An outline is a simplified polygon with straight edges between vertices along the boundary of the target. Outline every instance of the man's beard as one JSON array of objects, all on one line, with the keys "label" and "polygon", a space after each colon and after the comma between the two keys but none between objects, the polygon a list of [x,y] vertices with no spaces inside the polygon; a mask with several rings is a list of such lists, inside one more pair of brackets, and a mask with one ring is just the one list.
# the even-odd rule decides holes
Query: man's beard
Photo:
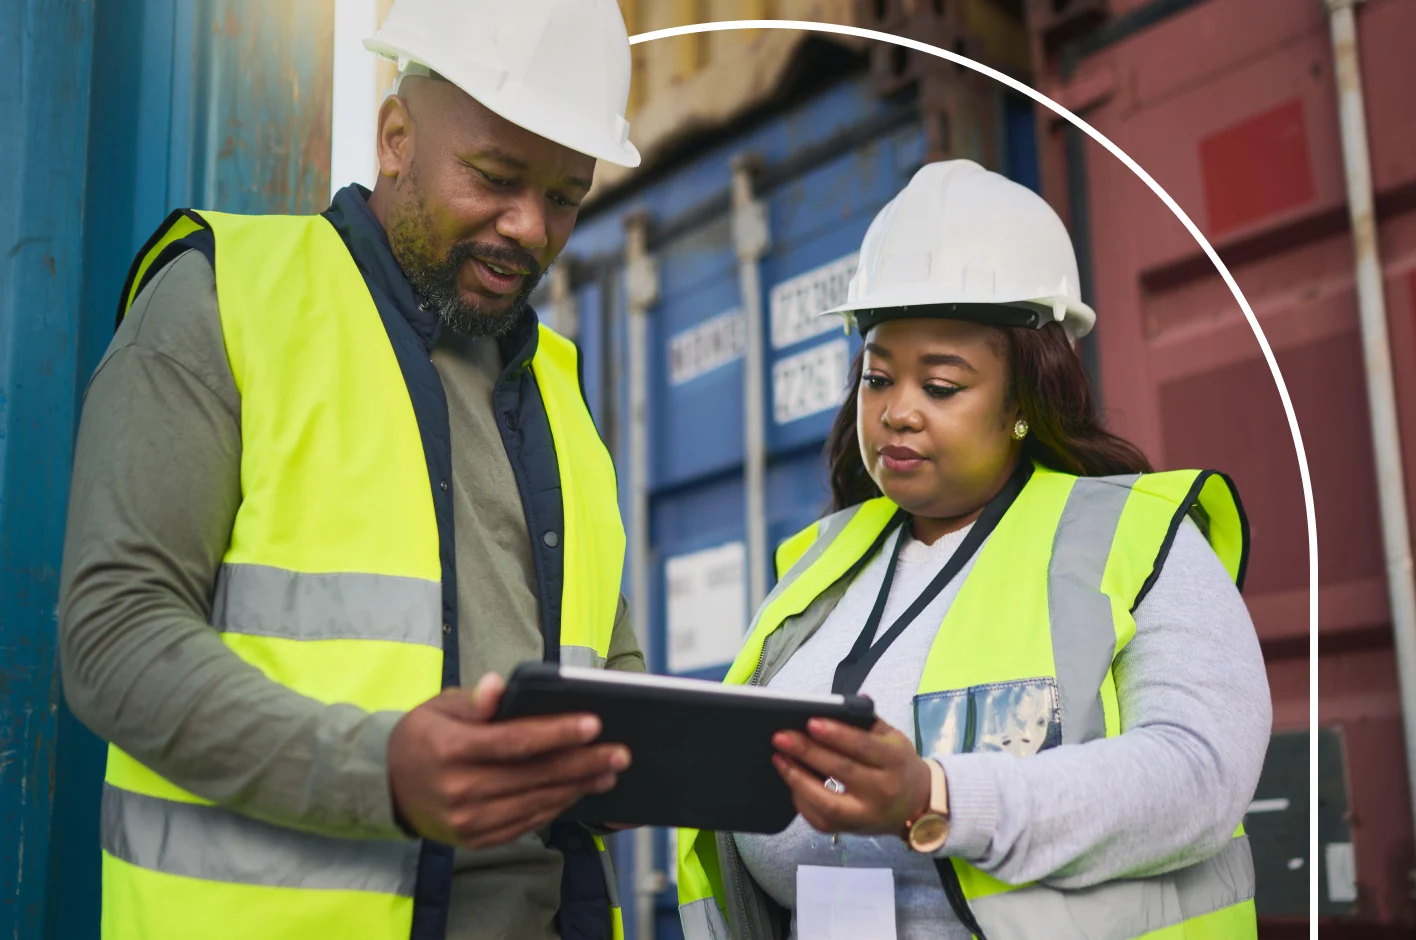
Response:
[{"label": "man's beard", "polygon": [[[436,312],[445,326],[458,335],[500,337],[506,335],[520,323],[529,308],[529,299],[544,273],[536,259],[525,251],[468,240],[457,242],[439,259],[427,239],[433,223],[420,191],[408,205],[389,220],[388,238],[396,260],[426,308]],[[488,312],[479,304],[466,302],[459,287],[459,271],[475,257],[516,270],[526,270],[520,289],[504,311]]]}]

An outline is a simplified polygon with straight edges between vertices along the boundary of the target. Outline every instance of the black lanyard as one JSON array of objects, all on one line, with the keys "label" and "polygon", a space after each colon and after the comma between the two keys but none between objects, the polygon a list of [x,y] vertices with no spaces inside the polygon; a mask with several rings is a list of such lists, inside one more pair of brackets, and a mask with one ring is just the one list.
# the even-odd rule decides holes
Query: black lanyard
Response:
[{"label": "black lanyard", "polygon": [[880,639],[874,642],[890,592],[901,549],[910,532],[911,520],[902,514],[888,526],[863,558],[862,563],[874,555],[895,528],[902,529],[894,547],[882,584],[872,611],[852,649],[836,668],[832,688],[834,694],[856,695],[871,670],[888,648],[942,591],[973,556],[1013,503],[1031,475],[1031,462],[1024,460],[998,493],[986,506],[964,540],[926,588]]}]

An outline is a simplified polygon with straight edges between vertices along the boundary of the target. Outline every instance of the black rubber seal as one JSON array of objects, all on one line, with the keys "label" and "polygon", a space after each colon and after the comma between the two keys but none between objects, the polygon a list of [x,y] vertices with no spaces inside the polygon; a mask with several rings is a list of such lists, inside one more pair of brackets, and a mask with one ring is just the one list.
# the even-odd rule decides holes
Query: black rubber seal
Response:
[{"label": "black rubber seal", "polygon": [[938,303],[858,310],[852,313],[862,338],[873,326],[888,320],[926,318],[959,320],[1001,327],[1021,327],[1038,329],[1054,319],[1049,312],[1039,307],[1025,307],[1000,304],[966,303]]}]

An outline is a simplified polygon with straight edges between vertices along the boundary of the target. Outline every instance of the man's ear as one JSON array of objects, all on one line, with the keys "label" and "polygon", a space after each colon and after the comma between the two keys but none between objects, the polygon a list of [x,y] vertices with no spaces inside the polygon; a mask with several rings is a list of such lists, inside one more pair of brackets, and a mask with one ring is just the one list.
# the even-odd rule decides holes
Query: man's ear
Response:
[{"label": "man's ear", "polygon": [[413,123],[411,113],[405,99],[397,95],[391,95],[383,102],[378,115],[377,154],[380,175],[396,180],[407,172],[411,165],[413,154]]}]

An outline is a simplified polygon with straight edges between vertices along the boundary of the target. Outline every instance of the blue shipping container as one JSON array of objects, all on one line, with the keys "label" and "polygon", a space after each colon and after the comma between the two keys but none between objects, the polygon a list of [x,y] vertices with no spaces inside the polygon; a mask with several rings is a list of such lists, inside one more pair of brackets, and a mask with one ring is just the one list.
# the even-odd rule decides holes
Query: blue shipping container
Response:
[{"label": "blue shipping container", "polygon": [[0,198],[0,470],[0,794],[0,935],[28,940],[98,937],[100,864],[98,818],[105,749],[64,707],[56,669],[55,609],[74,427],[85,385],[112,336],[118,295],[133,255],[172,208],[190,206],[240,212],[315,212],[328,199],[333,0],[293,4],[267,0],[117,0],[103,3],[0,0],[0,35],[11,71],[0,95],[0,116],[15,135],[6,141]]},{"label": "blue shipping container", "polygon": [[[581,342],[586,358],[587,391],[602,431],[616,454],[628,528],[633,481],[630,461],[629,344],[624,226],[633,216],[647,216],[648,250],[658,269],[658,299],[645,321],[647,471],[648,542],[645,567],[647,611],[634,612],[653,671],[720,680],[743,639],[750,615],[744,464],[744,355],[747,339],[730,193],[734,158],[747,153],[755,160],[754,195],[766,208],[771,247],[759,262],[764,357],[765,505],[767,545],[764,567],[780,542],[821,516],[829,500],[822,446],[846,389],[848,365],[860,342],[817,314],[844,297],[860,242],[874,214],[903,187],[924,159],[926,142],[915,103],[880,99],[863,73],[798,99],[768,119],[713,141],[643,187],[611,196],[585,213],[562,258],[585,284],[577,290]],[[1036,189],[1037,173],[1031,106],[999,91],[1009,175]],[[671,833],[655,832],[652,864],[664,889],[654,900],[655,940],[679,937]],[[616,844],[629,937],[639,936],[634,888],[642,882],[627,835]]]}]

